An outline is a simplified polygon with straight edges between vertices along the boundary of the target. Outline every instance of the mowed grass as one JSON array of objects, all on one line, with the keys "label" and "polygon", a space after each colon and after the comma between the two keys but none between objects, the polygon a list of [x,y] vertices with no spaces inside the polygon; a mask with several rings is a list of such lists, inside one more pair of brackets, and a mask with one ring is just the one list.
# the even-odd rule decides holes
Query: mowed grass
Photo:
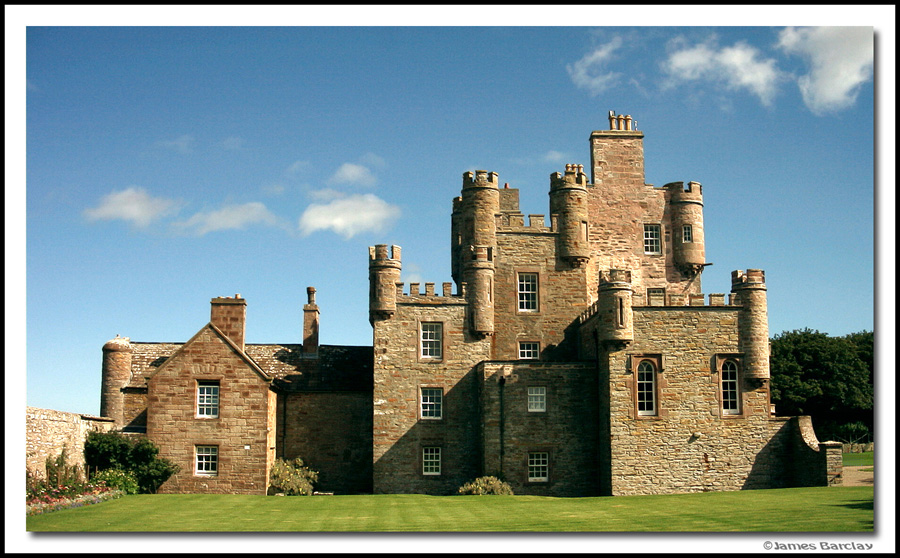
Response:
[{"label": "mowed grass", "polygon": [[859,453],[843,453],[842,456],[843,466],[874,466],[874,452],[861,452]]},{"label": "mowed grass", "polygon": [[27,531],[118,532],[497,532],[822,532],[872,531],[874,527],[873,487],[819,487],[668,495],[583,498],[556,498],[525,496],[460,496],[382,495],[291,497],[230,495],[134,495],[90,506],[27,517]]}]

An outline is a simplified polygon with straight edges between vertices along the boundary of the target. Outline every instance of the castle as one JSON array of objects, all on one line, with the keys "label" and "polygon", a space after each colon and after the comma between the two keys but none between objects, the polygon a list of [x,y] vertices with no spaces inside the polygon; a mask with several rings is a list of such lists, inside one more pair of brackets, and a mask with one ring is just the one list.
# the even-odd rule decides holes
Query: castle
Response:
[{"label": "castle", "polygon": [[498,475],[520,495],[577,496],[665,493],[832,484],[840,483],[840,446],[816,440],[808,417],[776,417],[769,396],[769,348],[765,273],[757,269],[733,271],[731,293],[702,295],[701,276],[706,266],[702,188],[698,182],[674,182],[658,188],[644,182],[643,137],[631,117],[609,113],[609,129],[590,134],[590,168],[575,163],[549,177],[550,215],[522,215],[517,189],[501,186],[496,172],[464,172],[461,195],[453,200],[451,220],[452,279],[435,292],[435,283],[401,283],[401,249],[382,244],[369,248],[369,314],[374,343],[369,348],[318,344],[319,309],[312,286],[304,310],[302,342],[284,345],[244,343],[246,301],[239,295],[211,299],[211,321],[184,343],[143,343],[117,337],[103,346],[101,416],[113,419],[118,429],[148,435],[182,469],[161,487],[161,492],[265,493],[273,459],[299,457],[320,473],[319,490],[340,493],[403,493],[452,494],[464,483],[484,475]]}]

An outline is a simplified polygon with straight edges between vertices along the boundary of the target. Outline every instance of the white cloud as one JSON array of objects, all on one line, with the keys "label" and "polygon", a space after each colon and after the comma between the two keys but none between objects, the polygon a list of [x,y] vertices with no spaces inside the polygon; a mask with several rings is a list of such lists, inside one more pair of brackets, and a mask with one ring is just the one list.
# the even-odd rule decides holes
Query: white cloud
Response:
[{"label": "white cloud", "polygon": [[170,149],[182,154],[188,154],[193,151],[194,139],[192,135],[183,135],[173,140],[168,140],[158,141],[155,145],[166,149]]},{"label": "white cloud", "polygon": [[[731,47],[718,48],[710,42],[687,47],[683,46],[672,52],[662,64],[663,71],[669,75],[671,84],[687,81],[701,80],[719,84],[730,90],[746,90],[758,97],[763,105],[770,106],[777,91],[778,82],[783,79],[774,59],[762,59],[759,50],[740,41]],[[677,41],[673,44],[681,45],[684,41]]]},{"label": "white cloud", "polygon": [[128,221],[139,227],[145,227],[155,220],[177,211],[179,206],[178,202],[169,199],[152,197],[144,189],[137,187],[130,187],[122,191],[110,193],[102,198],[99,206],[84,210],[83,215],[91,221],[102,220],[121,220]]},{"label": "white cloud", "polygon": [[874,58],[874,30],[870,27],[819,27],[815,28],[786,28],[780,33],[778,46],[787,53],[800,55],[807,60],[810,66],[809,73],[797,79],[806,106],[816,115],[837,111],[854,105],[861,86],[872,78]]},{"label": "white cloud", "polygon": [[259,202],[250,202],[244,204],[227,206],[215,211],[197,213],[185,221],[174,224],[176,228],[191,232],[199,237],[210,232],[235,229],[243,229],[250,225],[259,224],[278,227],[280,220],[266,208],[264,204]]},{"label": "white cloud", "polygon": [[339,168],[327,181],[332,184],[351,184],[363,186],[371,186],[376,183],[376,179],[368,167],[359,164],[351,163],[344,163]]},{"label": "white cloud", "polygon": [[381,232],[393,223],[400,215],[400,209],[371,194],[353,195],[326,203],[314,203],[307,208],[299,219],[299,226],[302,233],[308,235],[319,230],[331,230],[347,239],[366,231]]},{"label": "white cloud", "polygon": [[622,38],[616,36],[613,40],[589,53],[573,64],[568,64],[566,68],[573,83],[577,86],[588,90],[591,95],[596,96],[611,87],[621,74],[616,72],[606,71],[606,64],[611,60],[613,52],[622,45]]}]

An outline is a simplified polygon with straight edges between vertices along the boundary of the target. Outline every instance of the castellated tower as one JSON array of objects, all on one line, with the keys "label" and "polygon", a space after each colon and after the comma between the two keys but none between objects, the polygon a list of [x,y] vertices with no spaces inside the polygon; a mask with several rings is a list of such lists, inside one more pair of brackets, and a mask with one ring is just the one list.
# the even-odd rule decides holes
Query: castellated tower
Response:
[{"label": "castellated tower", "polygon": [[744,371],[745,377],[766,382],[769,378],[769,338],[767,308],[767,288],[765,282],[765,271],[758,269],[749,269],[745,271],[738,270],[732,271],[732,291],[736,296],[736,304],[741,307],[739,314],[739,347],[744,353]]},{"label": "castellated tower", "polygon": [[493,299],[494,279],[494,257],[497,245],[497,237],[496,217],[500,212],[500,196],[497,173],[480,170],[474,173],[466,172],[463,176],[462,194],[459,201],[453,205],[459,208],[461,223],[457,224],[456,232],[459,240],[457,273],[461,272],[462,282],[466,284],[466,296],[469,303],[470,319],[469,326],[473,334],[482,336],[491,335],[494,331],[494,303]]},{"label": "castellated tower", "polygon": [[401,248],[395,245],[390,247],[390,253],[387,245],[382,244],[369,248],[369,282],[370,286],[369,309],[370,323],[374,324],[375,320],[391,318],[396,311],[397,293],[401,275]]},{"label": "castellated tower", "polygon": [[626,270],[611,270],[601,276],[598,290],[597,309],[598,321],[597,334],[600,344],[617,349],[623,348],[634,339],[632,303],[631,272]]},{"label": "castellated tower", "polygon": [[705,264],[705,248],[703,226],[703,211],[702,188],[701,184],[697,182],[688,182],[686,186],[681,182],[675,182],[664,185],[669,193],[669,202],[671,209],[671,226],[672,230],[674,263],[686,274],[692,275],[700,272]]},{"label": "castellated tower", "polygon": [[567,164],[565,174],[555,173],[550,176],[550,213],[557,216],[558,238],[558,257],[574,267],[583,267],[590,258],[590,249],[588,235],[587,177],[581,165]]},{"label": "castellated tower", "polygon": [[118,336],[107,342],[102,349],[103,354],[102,367],[102,382],[100,408],[100,415],[114,419],[116,429],[121,429],[124,425],[124,394],[122,390],[128,383],[131,378],[133,348],[128,337],[122,338]]}]

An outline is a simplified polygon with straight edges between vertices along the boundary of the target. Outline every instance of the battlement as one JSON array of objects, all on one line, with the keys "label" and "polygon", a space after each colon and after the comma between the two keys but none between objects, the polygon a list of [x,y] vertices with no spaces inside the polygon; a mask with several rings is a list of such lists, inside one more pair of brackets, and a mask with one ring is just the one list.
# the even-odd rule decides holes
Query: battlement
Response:
[{"label": "battlement", "polygon": [[600,274],[600,284],[607,283],[625,283],[630,284],[632,279],[632,275],[630,270],[611,269],[605,272],[601,271]]},{"label": "battlement", "polygon": [[758,269],[747,269],[746,272],[741,270],[736,270],[732,271],[732,290],[736,289],[765,286],[765,274],[764,270]]},{"label": "battlement", "polygon": [[495,172],[491,172],[483,170],[477,170],[474,172],[468,171],[463,174],[463,189],[474,187],[497,187],[499,175]]},{"label": "battlement", "polygon": [[586,188],[588,183],[587,175],[584,172],[584,166],[580,164],[566,164],[565,173],[556,172],[550,175],[551,183],[551,190],[569,187],[575,187]]},{"label": "battlement", "polygon": [[443,282],[441,285],[442,288],[440,293],[435,292],[435,283],[431,282],[424,283],[424,292],[421,291],[422,284],[418,282],[410,282],[408,285],[408,291],[404,293],[407,284],[398,281],[395,285],[396,291],[395,291],[397,303],[401,304],[403,303],[412,304],[416,303],[423,304],[465,304],[465,283],[462,284],[460,292],[455,294],[452,292],[453,282]]},{"label": "battlement", "polygon": [[[733,292],[727,295],[723,293],[697,294],[669,294],[659,299],[646,300],[644,296],[638,293],[633,293],[633,307],[645,310],[685,309],[700,310],[718,308],[740,308],[741,306]],[[600,301],[596,301],[579,315],[579,323],[583,324],[592,318],[600,309]]]},{"label": "battlement", "polygon": [[385,244],[378,245],[369,247],[369,258],[370,262],[376,262],[393,261],[399,263],[401,260],[401,246],[393,245],[389,247]]},{"label": "battlement", "polygon": [[702,185],[698,182],[690,181],[688,182],[673,182],[665,184],[663,188],[669,191],[671,196],[672,203],[687,202],[700,202],[702,205]]}]

